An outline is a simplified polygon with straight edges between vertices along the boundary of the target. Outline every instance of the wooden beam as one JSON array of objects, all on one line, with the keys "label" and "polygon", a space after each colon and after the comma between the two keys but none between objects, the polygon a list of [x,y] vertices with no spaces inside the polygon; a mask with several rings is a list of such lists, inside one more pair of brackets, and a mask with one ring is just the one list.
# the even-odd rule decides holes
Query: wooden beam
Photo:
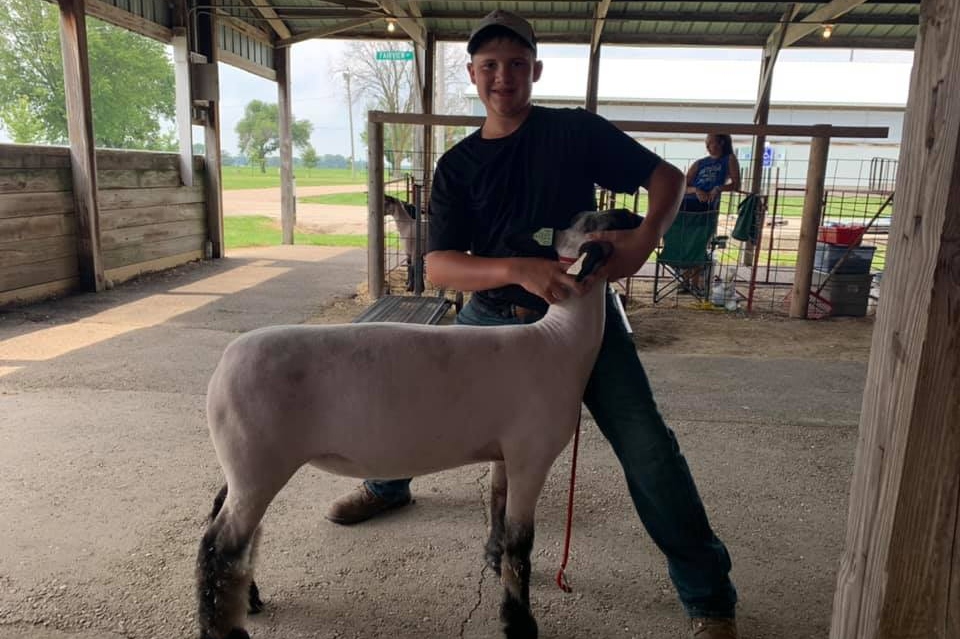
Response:
[{"label": "wooden beam", "polygon": [[[757,100],[754,111],[753,118],[754,124],[764,125],[768,123],[772,81],[777,58],[782,47],[788,25],[795,18],[799,8],[796,4],[790,4],[782,15],[780,21],[768,38],[763,53],[761,71],[758,87]],[[750,185],[750,191],[758,195],[762,190],[763,161],[766,143],[766,135],[759,134],[754,137],[754,145]],[[744,265],[752,265],[755,247],[749,242],[744,254]]]},{"label": "wooden beam", "polygon": [[368,281],[368,293],[375,300],[383,296],[385,272],[384,254],[385,248],[384,225],[384,163],[383,159],[384,145],[384,124],[370,119],[368,123],[368,257],[367,261]]},{"label": "wooden beam", "polygon": [[291,32],[283,20],[278,15],[268,0],[246,0],[260,15],[264,17],[277,36],[282,39],[291,37]]},{"label": "wooden beam", "polygon": [[838,574],[830,638],[889,639],[897,638],[954,639],[960,635],[960,391],[960,207],[960,90],[960,3],[923,0],[899,161],[896,202],[865,387],[853,479],[850,491],[846,543]]},{"label": "wooden beam", "polygon": [[396,19],[397,23],[404,32],[418,45],[422,48],[426,48],[426,29],[422,21],[412,17],[402,8],[396,0],[378,0],[379,6]]},{"label": "wooden beam", "polygon": [[86,12],[85,0],[58,0],[60,11],[60,36],[64,73],[64,82],[70,150],[74,208],[77,226],[77,254],[80,283],[85,291],[99,292],[105,289],[105,283],[100,242],[97,177],[90,88],[90,79],[85,20]]},{"label": "wooden beam", "polygon": [[818,231],[821,218],[821,209],[824,199],[825,180],[830,138],[822,133],[811,140],[802,215],[798,245],[798,253],[793,282],[791,304],[789,314],[791,318],[806,319],[808,310]]},{"label": "wooden beam", "polygon": [[586,110],[596,113],[598,108],[598,89],[601,48],[601,40],[606,18],[610,4],[610,0],[602,0],[596,5],[593,18],[594,22],[591,38],[589,57],[587,85],[585,105]]},{"label": "wooden beam", "polygon": [[[834,138],[848,138],[881,139],[888,137],[889,127],[863,127],[820,125],[795,125],[775,124],[763,126],[742,123],[682,122],[617,120],[610,120],[613,124],[622,130],[640,132],[691,133],[703,134],[727,132],[736,135],[754,135],[761,133],[766,135],[808,137],[823,136]],[[370,121],[409,124],[429,124],[447,126],[481,126],[484,120],[484,116],[444,115],[427,116],[413,113],[390,113],[379,111],[369,111],[368,116]]]},{"label": "wooden beam", "polygon": [[249,59],[228,51],[219,50],[217,54],[219,61],[271,81],[276,81],[276,70],[250,61]]},{"label": "wooden beam", "polygon": [[219,97],[217,63],[220,58],[216,9],[220,0],[207,0],[212,9],[196,12],[196,35],[197,53],[205,57],[206,65],[191,65],[193,73],[198,71],[200,66],[204,67],[209,75],[207,84],[216,88],[214,99],[209,100],[203,110],[204,143],[205,153],[205,178],[204,182],[207,211],[207,230],[210,249],[208,256],[212,258],[222,258],[224,254],[224,238],[222,196]]},{"label": "wooden beam", "polygon": [[601,0],[595,7],[593,19],[594,21],[591,39],[591,49],[599,48],[603,31],[611,0]]},{"label": "wooden beam", "polygon": [[192,120],[192,95],[190,77],[189,46],[186,28],[177,28],[172,39],[172,46],[174,62],[176,124],[178,136],[181,181],[184,186],[192,186],[194,176],[193,155]]},{"label": "wooden beam", "polygon": [[[436,40],[432,32],[427,32],[427,47],[424,53],[424,78],[421,97],[421,111],[425,114],[434,114],[436,67],[437,51]],[[433,160],[433,143],[434,127],[426,124],[423,128],[422,178],[423,194],[428,195],[431,187]]]},{"label": "wooden beam", "polygon": [[341,34],[346,31],[372,23],[384,18],[379,17],[367,17],[344,21],[332,26],[301,33],[291,37],[282,40],[277,43],[278,46],[289,46],[296,43],[308,40],[327,38],[337,34]]},{"label": "wooden beam", "polygon": [[830,23],[851,10],[865,3],[867,0],[834,0],[828,4],[824,5],[803,17],[801,22],[792,24],[787,30],[783,43],[783,47],[788,47],[810,34],[820,29],[824,23]]},{"label": "wooden beam", "polygon": [[241,34],[268,45],[272,45],[274,41],[271,33],[254,26],[247,22],[226,13],[221,9],[217,14],[219,22],[226,25],[231,29],[236,31]]},{"label": "wooden beam", "polygon": [[277,48],[275,55],[275,65],[277,73],[279,124],[281,175],[281,216],[282,244],[294,245],[294,231],[296,223],[296,207],[294,187],[292,137],[291,75],[290,68],[291,51],[289,47]]},{"label": "wooden beam", "polygon": [[101,0],[86,0],[86,11],[88,15],[131,31],[168,44],[173,34],[172,29],[140,17]]}]

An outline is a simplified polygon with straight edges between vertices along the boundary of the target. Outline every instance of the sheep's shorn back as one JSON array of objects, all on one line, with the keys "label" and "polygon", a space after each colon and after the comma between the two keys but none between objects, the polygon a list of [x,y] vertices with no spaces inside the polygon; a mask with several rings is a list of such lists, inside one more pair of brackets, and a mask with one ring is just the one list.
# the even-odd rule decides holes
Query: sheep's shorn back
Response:
[{"label": "sheep's shorn back", "polygon": [[[273,498],[301,466],[308,463],[333,473],[358,477],[396,478],[420,475],[478,462],[493,462],[491,529],[485,555],[489,565],[501,575],[505,590],[501,613],[506,637],[536,637],[537,627],[529,608],[530,555],[536,502],[552,462],[572,438],[579,416],[581,398],[599,349],[604,323],[604,286],[598,285],[583,295],[552,305],[543,319],[532,325],[483,327],[368,323],[328,326],[305,325],[268,327],[247,333],[228,345],[208,385],[207,408],[210,435],[226,480],[225,495],[219,495],[197,557],[198,615],[201,639],[235,639],[249,636],[244,629],[246,610],[262,606],[253,577],[253,558],[260,521]],[[586,229],[602,230],[595,225],[579,226],[558,235],[577,248],[584,244]],[[598,266],[609,252],[587,248]],[[590,214],[617,225],[617,217],[606,212]],[[410,379],[416,379],[425,392],[410,393]],[[456,416],[457,428],[451,428],[450,415]]]}]

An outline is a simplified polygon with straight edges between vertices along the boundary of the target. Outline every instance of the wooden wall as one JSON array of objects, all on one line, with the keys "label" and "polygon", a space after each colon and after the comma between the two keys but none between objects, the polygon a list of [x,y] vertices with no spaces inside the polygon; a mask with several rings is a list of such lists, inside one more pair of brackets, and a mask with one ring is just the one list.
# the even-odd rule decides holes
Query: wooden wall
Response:
[{"label": "wooden wall", "polygon": [[[149,271],[161,270],[203,257],[207,234],[202,157],[195,158],[197,172],[194,187],[184,187],[181,183],[178,155],[174,154],[132,151],[98,150],[96,154],[98,183],[102,258],[106,277],[115,284]],[[0,304],[32,301],[72,291],[78,287],[77,240],[68,148],[0,144]]]}]

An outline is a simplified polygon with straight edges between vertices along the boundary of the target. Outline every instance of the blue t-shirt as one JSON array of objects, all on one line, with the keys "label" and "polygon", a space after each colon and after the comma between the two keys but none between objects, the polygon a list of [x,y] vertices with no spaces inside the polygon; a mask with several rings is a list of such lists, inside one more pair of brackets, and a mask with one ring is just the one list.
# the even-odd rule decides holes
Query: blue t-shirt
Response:
[{"label": "blue t-shirt", "polygon": [[[727,180],[729,169],[729,154],[718,158],[708,156],[698,161],[698,169],[693,181],[693,186],[701,190],[708,192],[714,188],[723,186]],[[685,194],[682,210],[688,209],[687,204],[704,206],[697,198],[696,194]],[[719,197],[717,197],[710,205],[719,205]]]}]

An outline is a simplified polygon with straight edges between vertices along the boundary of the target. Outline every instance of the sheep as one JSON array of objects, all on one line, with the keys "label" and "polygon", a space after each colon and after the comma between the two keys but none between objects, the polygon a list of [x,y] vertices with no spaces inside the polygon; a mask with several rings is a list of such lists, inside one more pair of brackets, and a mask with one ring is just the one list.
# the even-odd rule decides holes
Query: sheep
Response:
[{"label": "sheep", "polygon": [[[594,285],[585,293],[552,305],[543,318],[534,324],[487,327],[378,323],[276,326],[254,330],[235,339],[226,349],[208,384],[207,407],[209,434],[227,482],[217,496],[199,548],[196,571],[200,639],[248,639],[244,626],[248,606],[253,613],[263,607],[253,575],[262,518],[272,500],[299,468],[308,463],[335,474],[356,477],[398,478],[422,475],[473,463],[491,462],[491,526],[484,550],[485,561],[501,578],[504,588],[500,614],[506,638],[535,639],[538,629],[529,607],[529,588],[536,502],[554,460],[570,441],[578,422],[582,396],[600,346],[605,320],[605,285]],[[610,243],[583,242],[588,231],[635,227],[642,218],[622,209],[580,215],[571,229],[558,233],[557,246],[562,256],[582,247],[580,280],[596,270],[612,253]],[[410,394],[407,379],[420,379],[430,394]],[[450,414],[458,415],[458,426],[450,428]]]},{"label": "sheep", "polygon": [[406,291],[413,291],[415,287],[415,254],[422,258],[426,248],[426,234],[422,232],[420,239],[420,252],[413,250],[417,246],[416,239],[416,226],[418,218],[416,207],[389,195],[384,195],[384,214],[392,216],[395,222],[400,240],[400,248],[405,258],[404,262],[407,268]]}]

